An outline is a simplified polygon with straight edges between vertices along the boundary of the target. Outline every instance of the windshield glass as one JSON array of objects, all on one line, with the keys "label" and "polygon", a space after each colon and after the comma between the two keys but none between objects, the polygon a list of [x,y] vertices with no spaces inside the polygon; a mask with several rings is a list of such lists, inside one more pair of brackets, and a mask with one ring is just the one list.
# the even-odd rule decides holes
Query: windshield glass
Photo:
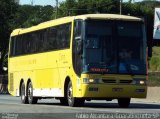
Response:
[{"label": "windshield glass", "polygon": [[86,30],[84,48],[85,58],[85,66],[89,72],[110,73],[131,74],[145,74],[146,72],[145,51],[144,45],[143,30],[142,23],[138,22],[120,21],[115,21],[95,20],[87,20],[86,23]]}]

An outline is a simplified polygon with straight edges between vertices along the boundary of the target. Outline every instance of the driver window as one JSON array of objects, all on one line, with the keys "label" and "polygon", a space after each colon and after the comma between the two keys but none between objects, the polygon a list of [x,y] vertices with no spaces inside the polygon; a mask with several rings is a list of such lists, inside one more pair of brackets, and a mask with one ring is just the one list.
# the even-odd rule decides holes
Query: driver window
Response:
[{"label": "driver window", "polygon": [[82,24],[81,20],[77,20],[75,23],[74,32],[75,30],[74,35],[76,40],[78,36],[79,38],[81,35],[82,30],[81,27],[82,29]]},{"label": "driver window", "polygon": [[82,33],[82,20],[75,20],[74,28],[74,32],[73,47],[73,66],[76,73],[76,74],[80,76],[80,75],[82,71],[82,60],[83,48]]}]

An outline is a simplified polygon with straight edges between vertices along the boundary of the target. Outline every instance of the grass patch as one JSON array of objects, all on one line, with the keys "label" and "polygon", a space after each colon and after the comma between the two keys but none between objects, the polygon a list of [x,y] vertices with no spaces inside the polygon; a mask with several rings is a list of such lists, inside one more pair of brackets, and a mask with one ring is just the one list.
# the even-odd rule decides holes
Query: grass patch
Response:
[{"label": "grass patch", "polygon": [[149,62],[149,70],[150,72],[148,73],[148,77],[149,81],[148,79],[148,85],[151,86],[160,86],[160,47],[153,47],[152,50],[152,56]]},{"label": "grass patch", "polygon": [[149,72],[148,75],[148,86],[160,86],[160,72]]},{"label": "grass patch", "polygon": [[153,47],[153,50],[151,60],[149,62],[149,70],[153,72],[154,71],[160,71],[160,47]]}]

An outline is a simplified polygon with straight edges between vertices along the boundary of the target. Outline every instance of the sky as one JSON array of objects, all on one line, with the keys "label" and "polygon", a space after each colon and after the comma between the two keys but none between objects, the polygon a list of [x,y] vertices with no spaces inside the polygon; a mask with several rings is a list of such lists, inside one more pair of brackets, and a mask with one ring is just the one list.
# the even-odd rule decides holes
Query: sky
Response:
[{"label": "sky", "polygon": [[[45,6],[46,5],[50,5],[55,6],[56,4],[56,0],[24,0],[20,0],[20,3],[21,5],[26,4],[31,4],[32,2],[33,1],[33,5],[41,5]],[[143,1],[141,0],[133,0],[136,2]],[[59,2],[66,1],[64,0],[59,0]],[[129,0],[123,0],[125,2]]]},{"label": "sky", "polygon": [[[46,5],[50,5],[55,6],[56,4],[56,0],[24,0],[20,0],[20,3],[21,5],[26,4],[31,4],[32,2],[33,1],[33,5],[41,5],[45,6]],[[65,1],[63,0],[59,0],[59,2]]]}]

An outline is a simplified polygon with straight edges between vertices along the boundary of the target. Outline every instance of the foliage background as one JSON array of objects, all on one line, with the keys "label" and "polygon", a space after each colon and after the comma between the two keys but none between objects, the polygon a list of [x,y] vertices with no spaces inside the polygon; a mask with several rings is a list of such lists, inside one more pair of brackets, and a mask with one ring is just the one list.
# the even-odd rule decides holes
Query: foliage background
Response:
[{"label": "foliage background", "polygon": [[[68,16],[92,13],[106,13],[119,14],[120,9],[119,11],[120,0],[67,0],[59,4],[58,9],[58,13],[56,13],[56,7],[49,6],[39,6],[23,5],[19,5],[13,2],[13,0],[0,0],[0,50],[1,54],[0,63],[0,74],[4,73],[3,68],[5,66],[7,66],[7,59],[8,45],[10,33],[11,33],[13,29],[20,28],[24,28],[39,24],[39,23],[44,22],[49,20],[66,16]],[[147,42],[149,49],[149,55],[150,57],[152,52],[151,48],[154,43],[152,38],[154,14],[154,8],[156,7],[160,7],[160,2],[155,0],[144,0],[141,2],[132,2],[135,0],[128,0],[128,2],[123,2],[122,5],[122,14],[127,15],[135,16],[143,18],[145,20],[147,35]],[[155,48],[153,51],[153,56],[150,61],[150,70],[153,71],[159,71],[160,69],[160,53],[158,52],[160,49]]]}]

